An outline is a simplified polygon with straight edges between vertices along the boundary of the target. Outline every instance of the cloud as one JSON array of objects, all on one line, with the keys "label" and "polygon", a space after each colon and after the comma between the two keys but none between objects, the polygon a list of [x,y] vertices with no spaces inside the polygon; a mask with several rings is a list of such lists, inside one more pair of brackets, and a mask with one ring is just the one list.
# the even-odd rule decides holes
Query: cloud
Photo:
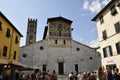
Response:
[{"label": "cloud", "polygon": [[[83,4],[83,10],[87,10],[93,13],[98,12],[100,11],[102,7],[108,4],[111,0],[101,0],[103,1],[99,0],[95,0],[89,1],[90,0],[85,0]],[[100,1],[101,1],[101,2],[100,3]]]},{"label": "cloud", "polygon": [[97,12],[99,12],[101,8],[101,5],[99,1],[97,0],[94,1],[90,4],[89,9],[92,13]]},{"label": "cloud", "polygon": [[88,0],[86,0],[85,2],[84,0],[83,9],[84,10],[88,10],[92,12],[92,13],[100,11],[101,7],[101,5],[99,1],[100,0],[95,0],[90,3]]},{"label": "cloud", "polygon": [[102,3],[103,6],[107,5],[111,0],[103,0]]},{"label": "cloud", "polygon": [[82,13],[81,16],[88,16],[88,14],[84,13]]},{"label": "cloud", "polygon": [[87,1],[85,1],[83,7],[84,11],[85,10],[89,9],[89,2]]},{"label": "cloud", "polygon": [[89,41],[89,46],[92,47],[99,47],[99,42],[98,38],[94,40],[93,39],[90,43]]}]

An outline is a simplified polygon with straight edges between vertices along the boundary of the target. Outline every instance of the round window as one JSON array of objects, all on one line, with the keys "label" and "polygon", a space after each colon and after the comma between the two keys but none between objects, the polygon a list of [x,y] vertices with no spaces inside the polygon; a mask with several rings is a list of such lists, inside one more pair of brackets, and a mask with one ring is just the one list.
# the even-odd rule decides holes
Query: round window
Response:
[{"label": "round window", "polygon": [[40,50],[43,50],[45,48],[42,46],[40,46]]},{"label": "round window", "polygon": [[23,58],[26,58],[27,56],[27,54],[23,54]]},{"label": "round window", "polygon": [[80,51],[80,48],[76,48],[77,51]]},{"label": "round window", "polygon": [[90,57],[90,60],[92,60],[92,57]]}]

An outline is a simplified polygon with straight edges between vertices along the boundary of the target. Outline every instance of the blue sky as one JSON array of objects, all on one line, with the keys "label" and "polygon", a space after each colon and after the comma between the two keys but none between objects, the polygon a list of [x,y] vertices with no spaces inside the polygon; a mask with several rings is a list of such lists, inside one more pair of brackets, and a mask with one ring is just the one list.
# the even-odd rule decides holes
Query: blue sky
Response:
[{"label": "blue sky", "polygon": [[0,10],[13,24],[21,33],[24,37],[21,38],[21,41],[20,46],[21,46],[25,45],[26,39],[27,26],[28,18],[38,19],[37,26],[37,41],[42,40],[44,29],[44,28],[47,24],[47,19],[49,18],[61,16],[68,19],[73,21],[72,26],[72,27],[74,30],[72,32],[72,38],[77,41],[86,45],[94,47],[99,45],[98,40],[98,35],[97,30],[96,23],[91,21],[91,20],[107,3],[111,0],[10,0],[12,1],[4,0],[0,0]]}]

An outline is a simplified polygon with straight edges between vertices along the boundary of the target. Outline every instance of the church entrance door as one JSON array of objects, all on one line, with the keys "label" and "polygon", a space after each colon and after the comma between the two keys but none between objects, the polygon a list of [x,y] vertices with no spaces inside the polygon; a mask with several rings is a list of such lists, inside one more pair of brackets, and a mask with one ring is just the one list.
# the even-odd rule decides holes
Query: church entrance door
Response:
[{"label": "church entrance door", "polygon": [[64,73],[64,63],[63,62],[59,62],[58,65],[58,71],[59,75],[63,75]]},{"label": "church entrance door", "polygon": [[46,73],[46,65],[43,65],[43,69],[42,67],[44,73],[45,71]]}]

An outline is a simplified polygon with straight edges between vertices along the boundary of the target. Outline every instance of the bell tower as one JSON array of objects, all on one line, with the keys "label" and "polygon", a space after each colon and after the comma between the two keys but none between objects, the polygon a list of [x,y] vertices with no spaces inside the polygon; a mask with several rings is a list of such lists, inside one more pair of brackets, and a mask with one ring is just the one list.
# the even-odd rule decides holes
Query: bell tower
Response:
[{"label": "bell tower", "polygon": [[30,19],[29,17],[28,21],[27,30],[26,41],[26,45],[32,44],[32,43],[36,42],[36,38],[37,30],[37,19]]}]

